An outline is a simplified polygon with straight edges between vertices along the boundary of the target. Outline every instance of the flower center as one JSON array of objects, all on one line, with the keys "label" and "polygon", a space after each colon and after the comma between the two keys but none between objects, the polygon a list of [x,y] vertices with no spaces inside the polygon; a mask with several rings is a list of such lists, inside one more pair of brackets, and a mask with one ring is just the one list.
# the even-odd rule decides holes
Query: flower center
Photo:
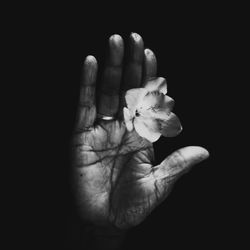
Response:
[{"label": "flower center", "polygon": [[135,114],[136,117],[140,116],[140,114],[138,110],[137,111],[136,109]]}]

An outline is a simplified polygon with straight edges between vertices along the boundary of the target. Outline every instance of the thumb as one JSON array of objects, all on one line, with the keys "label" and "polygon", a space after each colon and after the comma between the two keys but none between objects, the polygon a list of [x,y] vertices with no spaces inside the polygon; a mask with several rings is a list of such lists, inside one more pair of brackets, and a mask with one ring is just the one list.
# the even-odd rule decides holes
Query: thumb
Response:
[{"label": "thumb", "polygon": [[180,149],[176,151],[169,156],[164,160],[163,160],[161,164],[155,167],[157,169],[154,174],[157,180],[158,179],[164,179],[168,181],[166,182],[170,182],[174,181],[184,173],[188,171],[192,166],[199,163],[209,157],[209,155],[208,151],[204,148],[197,146],[189,146]]}]

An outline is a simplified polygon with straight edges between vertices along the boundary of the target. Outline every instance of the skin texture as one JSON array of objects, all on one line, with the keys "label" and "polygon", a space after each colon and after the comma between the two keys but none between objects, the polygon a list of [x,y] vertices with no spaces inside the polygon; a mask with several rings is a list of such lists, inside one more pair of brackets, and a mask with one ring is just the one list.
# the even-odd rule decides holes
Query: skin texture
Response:
[{"label": "skin texture", "polygon": [[[180,149],[168,156],[161,164],[154,166],[154,155],[153,144],[147,140],[139,136],[135,130],[128,132],[122,118],[122,110],[124,106],[124,94],[128,89],[141,87],[144,81],[157,75],[157,66],[156,57],[152,51],[144,48],[144,42],[139,34],[131,33],[128,43],[128,60],[124,61],[124,41],[119,35],[112,35],[109,40],[109,52],[100,82],[96,82],[98,71],[97,60],[92,55],[86,58],[83,66],[79,105],[76,126],[72,141],[73,157],[73,184],[80,215],[93,224],[105,227],[111,226],[120,229],[127,229],[140,223],[151,213],[153,209],[163,201],[167,196],[177,178],[187,171],[192,166],[200,162],[208,157],[208,151],[202,147],[192,146]],[[115,120],[107,121],[98,118],[96,113],[108,116],[114,116]],[[99,92],[95,93],[97,85]]]}]

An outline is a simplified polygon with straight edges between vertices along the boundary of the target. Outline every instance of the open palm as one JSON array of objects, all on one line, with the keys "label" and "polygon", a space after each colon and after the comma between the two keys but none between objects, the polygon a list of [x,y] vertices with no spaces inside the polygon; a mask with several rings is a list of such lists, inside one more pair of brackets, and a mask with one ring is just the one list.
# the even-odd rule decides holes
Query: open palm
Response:
[{"label": "open palm", "polygon": [[[154,53],[148,49],[144,50],[143,39],[137,34],[133,33],[130,37],[129,44],[128,60],[124,63],[124,47],[122,38],[118,35],[113,35],[109,40],[109,54],[100,84],[96,84],[97,74],[97,62],[93,56],[87,56],[83,68],[79,110],[76,128],[73,138],[73,162],[74,184],[77,195],[77,202],[82,216],[94,224],[106,226],[110,225],[123,229],[139,224],[157,205],[165,199],[175,180],[193,165],[208,157],[208,152],[200,147],[187,147],[179,150],[170,155],[159,165],[153,166],[154,157],[153,146],[151,142],[139,136],[135,130],[129,132],[126,128],[121,113],[124,102],[123,96],[128,89],[140,87],[145,80],[156,76],[157,65]],[[97,113],[109,117],[115,117],[111,120],[98,119]],[[96,95],[99,101],[96,109]],[[96,87],[99,92],[95,93]]]}]

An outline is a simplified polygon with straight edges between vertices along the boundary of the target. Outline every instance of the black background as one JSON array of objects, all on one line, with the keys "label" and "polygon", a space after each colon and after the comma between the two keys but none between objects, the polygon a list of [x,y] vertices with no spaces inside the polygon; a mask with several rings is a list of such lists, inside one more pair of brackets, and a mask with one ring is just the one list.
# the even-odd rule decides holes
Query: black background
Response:
[{"label": "black background", "polygon": [[[22,15],[22,22],[17,18],[13,22],[17,32],[12,46],[22,55],[13,57],[15,64],[23,67],[20,73],[23,77],[20,83],[25,92],[22,98],[28,111],[27,116],[28,123],[24,125],[25,129],[20,147],[26,157],[25,163],[21,169],[25,176],[21,181],[25,187],[20,194],[15,195],[14,208],[22,222],[11,224],[11,232],[16,231],[19,236],[17,243],[36,249],[43,247],[58,249],[77,249],[75,238],[84,237],[79,230],[77,223],[72,221],[73,208],[68,176],[70,170],[69,143],[74,123],[79,92],[79,83],[80,69],[85,57],[92,53],[97,59],[101,70],[104,63],[108,37],[113,34],[120,34],[126,42],[131,32],[137,32],[143,37],[145,45],[156,53],[158,63],[158,75],[166,78],[168,83],[168,94],[176,100],[174,112],[180,117],[184,130],[177,138],[161,138],[155,145],[156,158],[159,163],[169,154],[178,148],[190,145],[201,145],[210,151],[210,158],[194,168],[180,179],[166,201],[161,205],[140,225],[128,231],[124,249],[148,249],[152,248],[181,249],[185,247],[199,249],[221,247],[234,244],[236,227],[233,206],[236,202],[235,190],[230,185],[234,179],[229,179],[228,174],[233,171],[233,161],[227,146],[232,144],[232,140],[229,136],[228,119],[233,112],[233,104],[228,105],[228,99],[232,100],[233,71],[234,55],[234,38],[238,36],[238,31],[233,28],[235,11],[215,6],[195,6],[169,7],[156,5],[152,6],[117,6],[115,10],[107,7],[103,8],[97,5],[77,9],[70,6],[35,6],[28,16]],[[17,112],[16,119],[22,123],[25,118],[23,112]],[[15,66],[14,72],[18,72],[19,67]]]}]

